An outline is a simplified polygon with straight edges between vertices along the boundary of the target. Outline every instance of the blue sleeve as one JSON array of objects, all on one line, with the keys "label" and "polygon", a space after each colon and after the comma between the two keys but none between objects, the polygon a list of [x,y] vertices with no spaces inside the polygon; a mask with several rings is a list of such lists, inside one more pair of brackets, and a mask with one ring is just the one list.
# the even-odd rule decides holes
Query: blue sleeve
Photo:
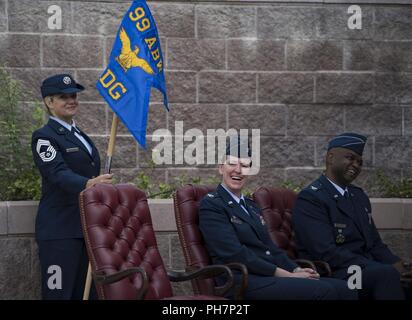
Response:
[{"label": "blue sleeve", "polygon": [[[372,239],[372,243],[371,247],[367,253],[371,254],[376,261],[387,264],[392,264],[396,262],[402,260],[398,256],[394,255],[388,247],[383,243],[378,231],[372,218],[371,221],[372,225],[370,225],[371,234],[370,235]],[[369,209],[369,212],[371,212],[371,204],[369,198],[366,193],[362,190],[360,190],[361,194],[360,195],[365,202],[365,206]]]},{"label": "blue sleeve", "polygon": [[386,244],[383,243],[376,227],[372,219],[372,226],[373,230],[372,233],[373,239],[373,243],[372,247],[369,252],[374,258],[376,261],[387,264],[393,264],[401,260],[400,257],[397,256],[393,254]]},{"label": "blue sleeve", "polygon": [[215,200],[211,200],[206,198],[200,203],[199,226],[207,246],[211,253],[216,256],[225,263],[234,262],[243,263],[251,273],[268,276],[274,276],[277,266],[258,257],[255,253],[240,242],[230,221],[224,211],[225,209],[217,204]]},{"label": "blue sleeve", "polygon": [[360,255],[352,253],[350,250],[336,245],[333,227],[329,219],[328,210],[325,204],[308,190],[303,190],[299,195],[293,210],[293,222],[295,234],[298,241],[307,251],[314,260],[322,260],[328,262],[332,269],[336,269],[345,268],[351,265],[358,265],[362,268],[371,262],[368,259]]},{"label": "blue sleeve", "polygon": [[34,161],[40,172],[42,178],[47,180],[52,184],[60,188],[69,193],[79,193],[85,189],[88,178],[75,173],[67,165],[64,160],[59,146],[54,139],[34,133],[32,137],[32,152]]}]

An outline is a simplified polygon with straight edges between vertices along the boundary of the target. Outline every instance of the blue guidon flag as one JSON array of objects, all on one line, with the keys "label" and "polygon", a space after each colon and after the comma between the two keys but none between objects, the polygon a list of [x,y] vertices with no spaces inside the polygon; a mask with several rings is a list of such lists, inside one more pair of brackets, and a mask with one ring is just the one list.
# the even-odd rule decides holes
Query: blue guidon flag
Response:
[{"label": "blue guidon flag", "polygon": [[146,129],[151,87],[155,87],[163,93],[165,107],[168,111],[167,93],[164,72],[163,58],[157,30],[154,19],[145,0],[134,0],[131,6],[126,13],[119,28],[111,53],[108,65],[96,84],[98,90],[105,100],[142,147],[146,148]]}]

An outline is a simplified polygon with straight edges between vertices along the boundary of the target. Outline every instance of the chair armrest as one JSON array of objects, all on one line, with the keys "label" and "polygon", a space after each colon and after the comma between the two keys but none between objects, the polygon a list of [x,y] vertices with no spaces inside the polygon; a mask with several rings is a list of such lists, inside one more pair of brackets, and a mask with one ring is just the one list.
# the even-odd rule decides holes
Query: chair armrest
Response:
[{"label": "chair armrest", "polygon": [[331,269],[328,263],[324,261],[316,260],[317,261],[312,261],[316,267],[316,268],[318,272],[321,276],[331,277],[332,273]]},{"label": "chair armrest", "polygon": [[131,268],[125,269],[115,273],[109,275],[105,275],[104,272],[97,272],[92,275],[96,283],[105,284],[110,284],[121,280],[135,273],[139,273],[142,277],[142,283],[143,281],[142,287],[138,290],[137,295],[137,299],[142,300],[147,292],[148,286],[148,278],[147,274],[143,268],[137,267],[133,267]]},{"label": "chair armrest", "polygon": [[401,283],[403,287],[412,287],[412,271],[410,271],[402,273],[400,277]]},{"label": "chair armrest", "polygon": [[220,275],[224,272],[227,276],[227,281],[223,286],[215,287],[215,294],[219,296],[224,296],[234,285],[234,279],[233,274],[229,267],[222,265],[210,265],[207,266],[186,271],[176,271],[170,270],[167,272],[169,277],[171,281],[177,282],[191,280],[197,278],[205,279],[206,278],[211,278]]},{"label": "chair armrest", "polygon": [[306,268],[310,268],[316,271],[317,271],[317,269],[315,265],[312,261],[304,259],[297,259],[293,261],[299,265],[299,267]]},{"label": "chair armrest", "polygon": [[235,290],[235,300],[241,300],[243,299],[244,291],[247,289],[248,285],[248,271],[245,265],[241,263],[229,263],[225,265],[227,266],[231,269],[239,270],[241,272],[242,276],[242,281],[240,285]]}]

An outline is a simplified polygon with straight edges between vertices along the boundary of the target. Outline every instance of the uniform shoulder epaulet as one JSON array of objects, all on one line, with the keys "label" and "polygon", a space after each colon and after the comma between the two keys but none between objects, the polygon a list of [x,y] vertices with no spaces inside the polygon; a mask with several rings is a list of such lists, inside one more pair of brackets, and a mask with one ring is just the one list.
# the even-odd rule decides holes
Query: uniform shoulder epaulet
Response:
[{"label": "uniform shoulder epaulet", "polygon": [[366,196],[367,196],[366,192],[360,187],[355,185],[350,184],[349,186],[349,190],[352,190],[352,192],[362,194]]},{"label": "uniform shoulder epaulet", "polygon": [[216,191],[214,192],[210,192],[206,194],[206,197],[212,199],[218,198],[220,197],[218,193]]},{"label": "uniform shoulder epaulet", "polygon": [[322,189],[323,187],[322,183],[318,181],[315,181],[304,189],[309,190],[313,192],[316,192]]},{"label": "uniform shoulder epaulet", "polygon": [[44,128],[45,130],[44,126],[42,127],[37,129],[32,132],[33,136],[44,133]]},{"label": "uniform shoulder epaulet", "polygon": [[53,134],[53,130],[46,124],[40,128],[39,128],[32,132],[34,133],[31,135],[35,136],[48,135]]},{"label": "uniform shoulder epaulet", "polygon": [[259,207],[252,198],[248,197],[244,197],[244,198],[246,201],[246,202],[249,206],[253,206],[254,207],[259,208]]},{"label": "uniform shoulder epaulet", "polygon": [[350,184],[349,187],[352,188],[359,190],[363,192],[363,189],[360,187],[356,185]]}]

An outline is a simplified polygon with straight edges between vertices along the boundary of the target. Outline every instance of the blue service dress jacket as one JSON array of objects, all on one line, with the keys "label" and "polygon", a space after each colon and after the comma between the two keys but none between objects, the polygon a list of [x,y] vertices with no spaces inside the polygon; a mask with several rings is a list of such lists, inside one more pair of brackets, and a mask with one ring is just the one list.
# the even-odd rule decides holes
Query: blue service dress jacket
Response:
[{"label": "blue service dress jacket", "polygon": [[250,215],[249,216],[242,208],[220,184],[215,192],[207,194],[200,204],[199,219],[199,226],[206,244],[206,246],[214,264],[223,264],[233,262],[238,262],[242,263],[247,267],[250,274],[262,276],[260,281],[257,276],[252,279],[261,283],[249,283],[249,288],[263,285],[267,279],[273,279],[277,266],[292,272],[298,265],[288,258],[286,254],[273,243],[268,232],[262,216],[260,208],[251,200],[245,197],[245,201]]},{"label": "blue service dress jacket", "polygon": [[90,138],[85,133],[80,132],[93,149],[91,154],[80,140],[69,130],[53,119],[49,119],[47,124],[33,133],[32,138],[32,152],[34,161],[40,172],[42,179],[42,194],[36,219],[36,239],[41,240],[76,238],[83,238],[79,208],[79,194],[86,186],[88,180],[99,175],[100,169],[100,159],[98,151]]},{"label": "blue service dress jacket", "polygon": [[377,262],[391,265],[401,259],[393,254],[382,241],[372,218],[371,204],[368,197],[361,188],[353,185],[348,186],[348,197],[343,197],[324,175],[320,177],[299,193],[293,212],[292,219],[296,238],[298,253],[300,258],[315,260],[322,260],[328,262],[332,270],[334,277],[344,279],[348,277],[348,266],[357,265],[363,268]]}]

